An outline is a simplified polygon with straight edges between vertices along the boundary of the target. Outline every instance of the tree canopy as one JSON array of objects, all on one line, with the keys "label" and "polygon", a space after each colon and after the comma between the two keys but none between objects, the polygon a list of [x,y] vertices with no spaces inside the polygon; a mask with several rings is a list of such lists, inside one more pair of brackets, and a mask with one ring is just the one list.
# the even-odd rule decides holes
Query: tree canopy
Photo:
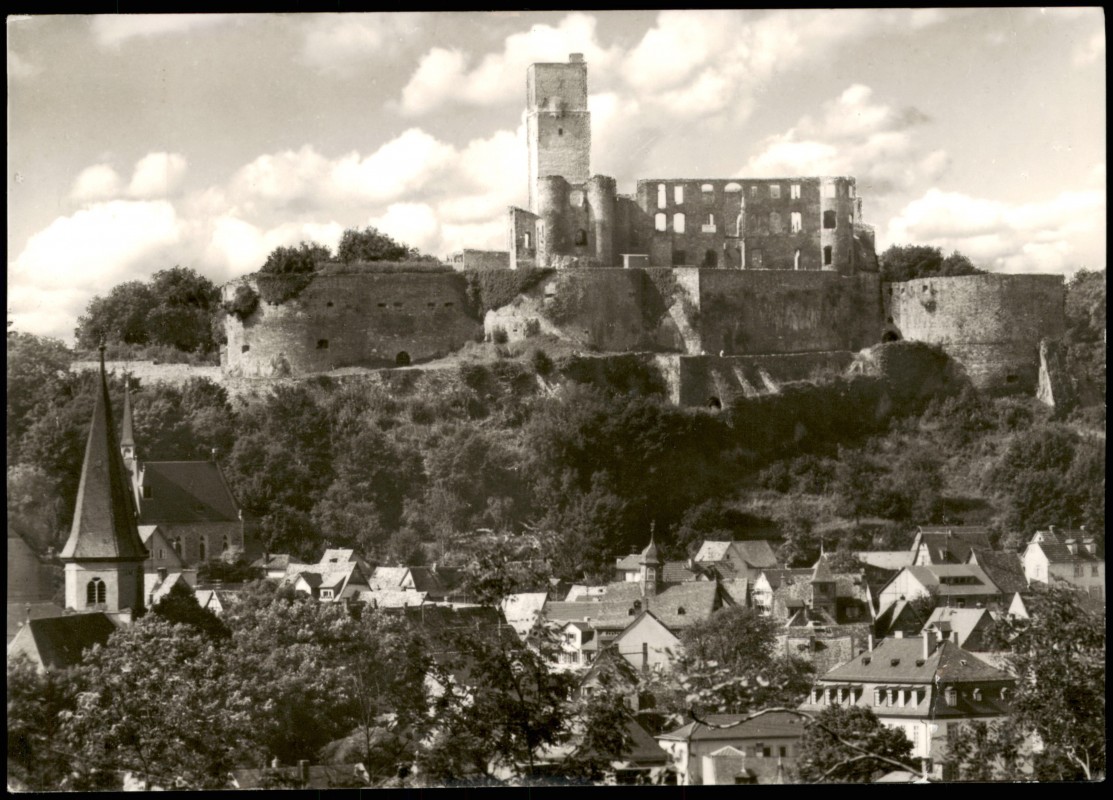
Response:
[{"label": "tree canopy", "polygon": [[374,227],[369,226],[362,230],[352,228],[346,229],[342,235],[338,248],[337,255],[340,261],[346,263],[365,261],[437,261],[435,257],[424,255],[417,249],[401,243]]},{"label": "tree canopy", "polygon": [[976,266],[965,256],[956,250],[948,256],[944,256],[940,248],[922,245],[898,245],[894,244],[880,255],[881,281],[897,282],[932,276],[947,277],[979,274],[985,271]]}]

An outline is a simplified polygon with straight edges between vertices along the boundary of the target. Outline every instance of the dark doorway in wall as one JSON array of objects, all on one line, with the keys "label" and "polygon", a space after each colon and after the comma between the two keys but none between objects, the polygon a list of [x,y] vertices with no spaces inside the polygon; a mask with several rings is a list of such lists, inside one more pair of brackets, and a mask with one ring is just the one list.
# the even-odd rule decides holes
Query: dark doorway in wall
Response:
[{"label": "dark doorway in wall", "polygon": [[1006,376],[1006,384],[1012,384],[1017,383],[1019,379],[1017,375],[1011,374]]},{"label": "dark doorway in wall", "polygon": [[321,350],[325,350],[329,349],[329,339],[318,339],[316,345],[316,349]]},{"label": "dark doorway in wall", "polygon": [[575,246],[587,246],[587,234],[586,230],[581,229],[576,232],[575,239]]},{"label": "dark doorway in wall", "polygon": [[719,397],[715,396],[712,396],[707,404],[709,408],[717,410],[722,410],[722,403]]},{"label": "dark doorway in wall", "polygon": [[901,339],[900,335],[896,332],[892,330],[886,330],[881,337],[881,342],[886,343],[900,341]]},{"label": "dark doorway in wall", "polygon": [[715,268],[718,264],[718,257],[717,252],[713,249],[707,249],[705,253],[704,262],[704,266],[708,268]]},{"label": "dark doorway in wall", "polygon": [[396,366],[409,366],[411,363],[411,358],[407,351],[400,351],[396,356]]}]

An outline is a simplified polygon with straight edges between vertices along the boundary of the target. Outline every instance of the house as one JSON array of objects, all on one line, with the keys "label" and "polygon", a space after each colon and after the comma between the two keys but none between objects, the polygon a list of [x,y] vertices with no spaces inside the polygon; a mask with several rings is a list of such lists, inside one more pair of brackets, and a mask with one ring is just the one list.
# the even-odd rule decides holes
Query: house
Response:
[{"label": "house", "polygon": [[1008,712],[1008,698],[1016,682],[1009,674],[993,667],[951,641],[938,642],[928,629],[923,637],[885,639],[844,665],[831,670],[818,680],[808,699],[800,706],[801,710],[818,712],[833,705],[867,707],[886,725],[903,731],[913,745],[912,758],[925,762],[926,769],[940,777],[949,731],[962,722],[998,720]]},{"label": "house", "polygon": [[529,593],[517,593],[508,595],[500,601],[499,606],[508,624],[512,626],[523,640],[540,618],[549,594],[545,592],[531,592]]},{"label": "house", "polygon": [[335,602],[343,600],[356,599],[358,595],[371,589],[371,583],[366,576],[366,568],[351,549],[327,549],[318,564],[304,564],[294,563],[288,564],[283,582],[294,586],[295,591],[305,593],[323,602]]},{"label": "house", "polygon": [[883,551],[854,551],[855,558],[863,564],[895,572],[907,566],[913,566],[916,553],[911,550]]},{"label": "house", "polygon": [[354,597],[354,601],[364,604],[370,608],[398,608],[420,606],[427,603],[427,593],[410,590],[392,589],[372,589],[358,591]]},{"label": "house", "polygon": [[986,608],[968,608],[964,609],[941,607],[933,610],[923,629],[933,631],[938,641],[950,641],[967,651],[981,651],[997,649],[993,640],[994,619]]},{"label": "house", "polygon": [[794,770],[806,721],[799,716],[786,712],[774,712],[743,722],[745,715],[724,714],[708,715],[706,722],[716,725],[735,725],[727,729],[713,727],[694,721],[656,737],[677,771],[679,785],[754,783],[772,783],[787,770]]},{"label": "house", "polygon": [[681,647],[679,637],[656,617],[651,610],[644,610],[626,626],[613,641],[613,645],[618,655],[644,673],[656,670],[666,670],[670,668],[674,657]]},{"label": "house", "polygon": [[104,646],[122,621],[105,612],[87,612],[54,617],[31,619],[22,626],[7,647],[7,656],[9,660],[24,654],[41,671],[68,669],[79,664],[85,652],[97,645]]},{"label": "house", "polygon": [[119,448],[139,513],[139,525],[159,525],[166,540],[188,568],[226,553],[244,550],[244,524],[242,512],[219,465],[215,460],[147,462],[141,461],[134,437],[134,425],[130,393],[126,391]]},{"label": "house", "polygon": [[180,580],[189,585],[191,589],[197,585],[197,569],[186,569],[177,551],[170,544],[161,528],[156,525],[139,525],[138,530],[141,538],[149,554],[143,565],[144,575],[144,595],[148,607],[152,607]]},{"label": "house", "polygon": [[258,569],[262,570],[264,578],[272,580],[281,580],[285,578],[290,564],[294,563],[292,557],[288,554],[269,554],[265,553],[262,557],[252,562],[252,566]]},{"label": "house", "polygon": [[933,597],[937,599],[937,604],[961,608],[972,607],[1006,608],[1012,599],[1012,595],[1001,591],[979,565],[963,564],[918,565],[902,569],[881,592],[879,602],[881,608],[885,609],[899,600],[911,600]]},{"label": "house", "polygon": [[830,569],[826,556],[822,554],[806,577],[797,574],[786,577],[782,584],[772,592],[771,616],[790,627],[816,625],[830,626],[868,623],[872,616],[867,587],[862,573],[835,573]]},{"label": "house", "polygon": [[747,541],[704,541],[693,560],[694,565],[709,571],[721,579],[737,577],[744,577],[754,582],[761,570],[775,568],[777,564],[775,553],[767,540],[751,540]]},{"label": "house", "polygon": [[754,608],[764,615],[772,614],[774,592],[782,586],[797,579],[808,580],[814,570],[810,568],[801,569],[763,569],[752,583],[751,601]]},{"label": "house", "polygon": [[1067,532],[1063,537],[1052,526],[1049,530],[1036,532],[1026,547],[1021,557],[1024,573],[1028,580],[1048,583],[1057,578],[1078,587],[1098,600],[1104,600],[1104,558],[1098,555],[1095,540],[1086,534],[1084,529],[1076,533]]},{"label": "house", "polygon": [[971,548],[975,547],[985,550],[992,550],[992,544],[988,528],[981,526],[920,526],[910,549],[913,555],[913,566],[967,563]]},{"label": "house", "polygon": [[195,598],[202,609],[207,609],[219,616],[232,605],[236,602],[236,593],[232,591],[208,588],[195,589]]},{"label": "house", "polygon": [[1015,551],[996,551],[972,547],[966,563],[980,567],[1003,594],[1028,593],[1028,582],[1020,556]]}]

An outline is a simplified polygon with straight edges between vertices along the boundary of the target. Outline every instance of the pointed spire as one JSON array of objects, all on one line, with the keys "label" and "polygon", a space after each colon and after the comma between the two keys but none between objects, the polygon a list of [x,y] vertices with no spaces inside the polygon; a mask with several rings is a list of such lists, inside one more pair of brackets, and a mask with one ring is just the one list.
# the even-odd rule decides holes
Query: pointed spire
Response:
[{"label": "pointed spire", "polygon": [[100,384],[95,394],[93,414],[84,457],[71,533],[60,555],[62,560],[107,560],[142,561],[148,556],[138,532],[136,507],[130,481],[116,436],[104,362],[104,346],[100,350]]},{"label": "pointed spire", "polygon": [[812,582],[833,582],[835,579],[828,565],[826,555],[821,554],[814,567],[812,578]]},{"label": "pointed spire", "polygon": [[651,540],[648,546],[642,553],[641,564],[659,564],[658,551],[655,541],[655,522],[651,522]]},{"label": "pointed spire", "polygon": [[120,440],[121,447],[128,448],[134,450],[135,445],[133,429],[133,414],[127,375],[125,375],[125,393],[122,426],[121,441]]}]

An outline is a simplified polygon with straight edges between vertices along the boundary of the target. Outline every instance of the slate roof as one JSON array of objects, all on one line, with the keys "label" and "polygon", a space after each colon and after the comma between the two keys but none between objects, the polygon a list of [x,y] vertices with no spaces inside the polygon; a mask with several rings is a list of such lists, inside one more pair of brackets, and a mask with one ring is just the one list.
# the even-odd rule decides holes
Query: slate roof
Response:
[{"label": "slate roof", "polygon": [[[555,621],[583,620],[588,617],[594,627],[625,627],[640,610],[651,610],[656,617],[673,631],[681,630],[710,616],[716,608],[721,595],[718,584],[713,581],[694,581],[670,586],[648,597],[643,597],[641,584],[636,582],[620,582],[609,584],[602,599],[559,603],[550,602],[545,605],[545,616]],[[634,601],[640,602],[641,608],[635,610]]]},{"label": "slate roof", "polygon": [[827,562],[826,556],[821,554],[814,567],[811,578],[812,582],[834,582],[835,578]]},{"label": "slate roof", "polygon": [[947,607],[939,607],[934,609],[924,627],[925,629],[933,625],[938,629],[943,625],[949,626],[956,636],[960,646],[966,649],[978,649],[982,643],[979,636],[974,641],[970,642],[970,636],[979,626],[988,622],[992,625],[992,617],[987,609],[962,609]]},{"label": "slate roof", "polygon": [[7,642],[10,643],[29,617],[31,620],[63,616],[65,612],[63,608],[51,602],[11,602],[7,603]]},{"label": "slate roof", "polygon": [[60,556],[64,560],[109,560],[143,561],[149,556],[137,531],[137,514],[130,474],[125,468],[115,429],[102,352],[99,389],[96,393],[79,485],[71,532]]},{"label": "slate roof", "polygon": [[130,392],[125,384],[125,391],[120,441],[121,447],[125,446],[134,448],[135,445],[133,425],[133,412],[130,397]]},{"label": "slate roof", "polygon": [[[872,652],[868,651],[822,676],[819,681],[828,682],[899,683],[934,685],[937,680],[946,683],[1000,681],[1013,681],[1012,676],[987,664],[976,656],[948,641],[942,642],[927,658],[923,659],[923,642],[921,638],[892,638],[879,641]],[[899,662],[895,665],[891,664],[894,659]]]},{"label": "slate roof", "polygon": [[143,462],[142,483],[145,495],[150,488],[150,497],[140,499],[140,520],[142,524],[166,523],[239,522],[239,507],[219,466],[216,461],[162,461],[164,462]]},{"label": "slate roof", "polygon": [[799,578],[810,578],[813,571],[812,569],[802,568],[804,569],[768,569],[762,570],[761,575],[765,576],[772,589],[776,589],[788,582],[793,582]]},{"label": "slate roof", "polygon": [[720,585],[725,593],[739,606],[744,606],[748,604],[749,596],[751,589],[749,580],[745,578],[733,578],[720,581]]},{"label": "slate roof", "polygon": [[664,563],[661,569],[661,578],[663,583],[676,583],[687,582],[697,580],[701,577],[701,573],[695,569],[689,568],[687,561],[673,561]]},{"label": "slate roof", "polygon": [[436,568],[422,566],[409,568],[411,577],[415,585],[416,590],[426,592],[433,597],[442,597],[446,596],[459,587],[463,580],[464,572],[454,568],[440,567]]},{"label": "slate roof", "polygon": [[92,612],[46,618],[34,619],[27,623],[11,645],[20,645],[22,637],[30,637],[33,648],[46,669],[64,669],[80,664],[83,652],[97,645],[105,645],[117,626],[107,614],[100,612]]},{"label": "slate roof", "polygon": [[700,562],[717,562],[723,560],[731,544],[731,541],[709,541],[705,540],[702,544],[694,560]]},{"label": "slate roof", "polygon": [[911,566],[915,555],[912,550],[899,550],[895,551],[858,551],[854,553],[855,557],[864,564],[895,572],[906,566]]},{"label": "slate roof", "polygon": [[370,578],[369,583],[372,589],[399,588],[406,576],[411,570],[407,567],[386,567],[380,566],[375,568]]},{"label": "slate roof", "polygon": [[971,561],[981,568],[1002,593],[1012,594],[1019,592],[1027,592],[1028,584],[1019,555],[1014,552],[996,551],[979,548],[973,548],[971,552]]},{"label": "slate roof", "polygon": [[[926,587],[936,587],[940,596],[996,595],[1001,593],[982,568],[972,564],[935,564],[929,565],[914,566],[906,568],[916,579]],[[979,582],[958,584],[949,583],[944,579],[956,579],[959,578],[974,578]]]},{"label": "slate roof", "polygon": [[[693,721],[674,730],[658,736],[658,740],[689,742],[700,741],[749,739],[798,738],[804,734],[804,718],[784,712],[774,712],[748,721],[729,729],[711,728],[701,723]],[[745,715],[731,714],[712,714],[705,717],[706,721],[717,725],[728,724],[744,719]]]},{"label": "slate roof", "polygon": [[941,526],[937,527],[921,526],[917,535],[916,546],[922,545],[926,547],[933,564],[961,564],[966,562],[973,547],[989,550],[993,548],[988,529],[983,526]]},{"label": "slate roof", "polygon": [[1095,554],[1090,553],[1079,545],[1077,553],[1071,553],[1069,548],[1057,534],[1049,532],[1039,532],[1044,540],[1040,542],[1033,542],[1028,546],[1036,546],[1040,547],[1051,563],[1097,563],[1105,561]]}]

